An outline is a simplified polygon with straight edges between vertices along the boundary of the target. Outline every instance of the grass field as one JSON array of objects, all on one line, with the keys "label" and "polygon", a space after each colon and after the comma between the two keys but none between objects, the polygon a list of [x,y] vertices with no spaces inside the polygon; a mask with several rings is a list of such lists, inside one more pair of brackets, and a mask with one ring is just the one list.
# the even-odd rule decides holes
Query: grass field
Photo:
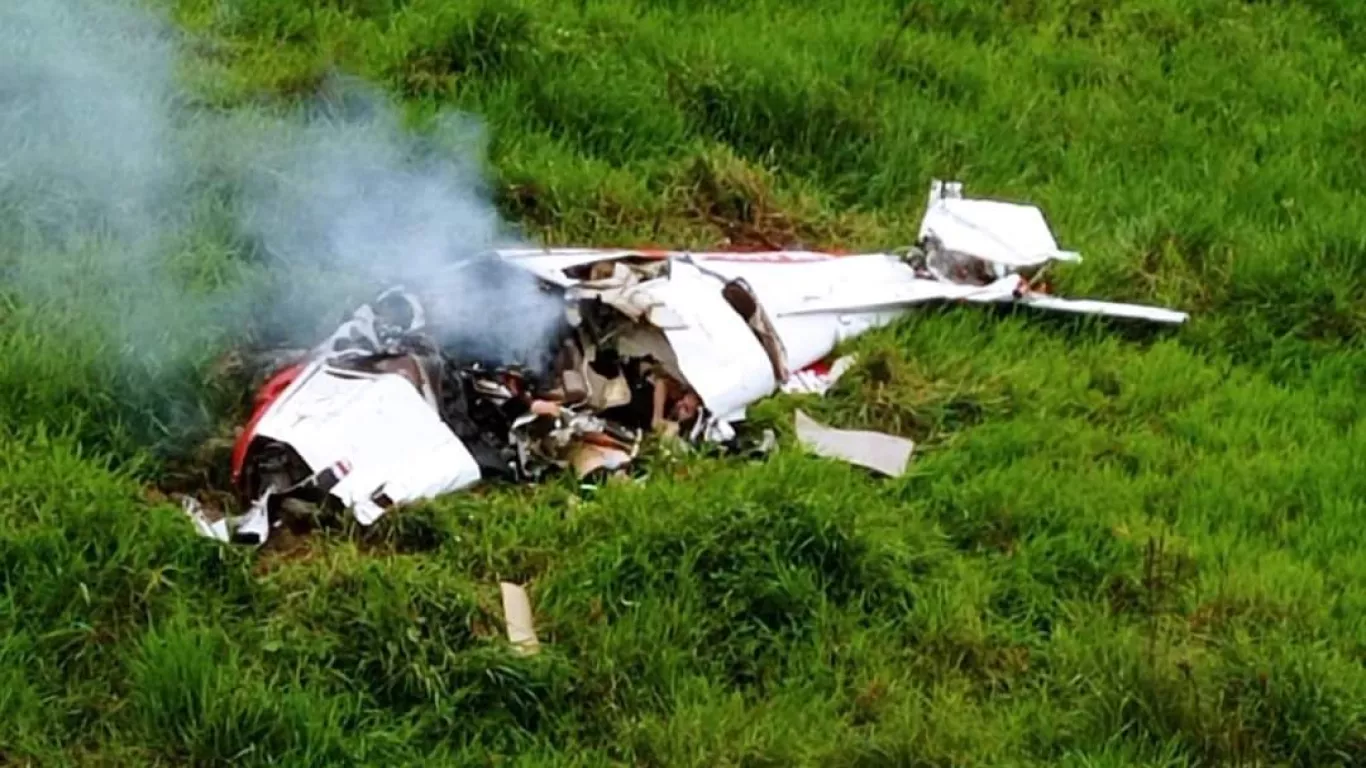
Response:
[{"label": "grass field", "polygon": [[[792,399],[766,401],[754,419],[783,433],[783,450],[767,461],[656,455],[648,482],[583,491],[571,482],[454,497],[384,518],[372,532],[320,532],[287,559],[222,550],[196,537],[177,507],[146,492],[167,476],[165,449],[198,441],[241,404],[209,367],[238,329],[188,326],[171,316],[115,334],[106,321],[127,303],[174,304],[136,281],[81,278],[127,272],[107,242],[55,243],[10,226],[0,259],[43,276],[0,286],[0,764],[25,765],[804,765],[1013,766],[1366,765],[1366,163],[1366,6],[1354,0],[1011,0],[1007,2],[854,0],[162,0],[152,6],[190,35],[178,72],[201,115],[260,114],[308,99],[334,69],[372,82],[397,99],[416,131],[451,106],[483,121],[489,192],[504,215],[538,240],[559,244],[902,246],[914,236],[930,178],[961,178],[972,195],[1028,200],[1045,209],[1063,246],[1087,257],[1057,280],[1060,293],[1176,305],[1194,316],[1178,333],[1121,333],[1098,324],[961,309],[923,312],[856,342],[862,361],[829,398],[801,406],[831,423],[903,433],[921,441],[911,475],[887,482],[799,453],[788,437]],[[206,214],[173,249],[172,285],[190,294],[243,279],[250,248]],[[545,652],[517,658],[500,639],[499,579],[528,583]],[[0,215],[31,204],[11,194]]]}]

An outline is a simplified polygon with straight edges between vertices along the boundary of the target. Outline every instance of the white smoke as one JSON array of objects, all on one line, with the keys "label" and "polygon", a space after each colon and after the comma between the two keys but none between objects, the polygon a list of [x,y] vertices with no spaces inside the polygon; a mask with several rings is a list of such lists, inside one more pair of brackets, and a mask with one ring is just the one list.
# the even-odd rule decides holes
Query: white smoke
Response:
[{"label": "white smoke", "polygon": [[77,2],[73,0],[8,0],[0,6],[0,196],[10,223],[23,223],[31,235],[67,237],[104,230],[123,241],[144,242],[164,231],[164,207],[182,173],[173,123],[175,52],[164,28],[150,17],[109,2]]},{"label": "white smoke", "polygon": [[468,115],[444,114],[422,140],[403,130],[394,109],[381,95],[353,82],[333,80],[320,104],[266,133],[266,141],[252,151],[240,222],[266,251],[276,270],[293,275],[299,284],[312,285],[343,277],[371,285],[400,283],[421,293],[436,324],[447,332],[446,342],[475,347],[467,351],[489,356],[536,356],[563,313],[561,303],[539,292],[531,276],[512,270],[469,269],[470,265],[496,248],[519,245],[490,204],[478,161],[483,155],[483,132]]},{"label": "white smoke", "polygon": [[325,329],[348,307],[336,305],[398,281],[438,296],[436,319],[459,328],[454,338],[488,349],[535,350],[552,333],[561,315],[558,304],[540,295],[532,282],[497,272],[452,269],[493,247],[517,242],[499,219],[481,183],[482,134],[471,117],[446,116],[433,136],[421,140],[405,130],[391,105],[375,93],[340,80],[320,107],[281,115],[254,111],[225,116],[196,109],[178,84],[179,40],[173,26],[129,0],[3,0],[0,4],[0,264],[4,292],[20,304],[54,311],[54,326],[79,322],[99,329],[102,350],[147,375],[170,375],[243,338],[248,328],[274,324],[307,336]]}]

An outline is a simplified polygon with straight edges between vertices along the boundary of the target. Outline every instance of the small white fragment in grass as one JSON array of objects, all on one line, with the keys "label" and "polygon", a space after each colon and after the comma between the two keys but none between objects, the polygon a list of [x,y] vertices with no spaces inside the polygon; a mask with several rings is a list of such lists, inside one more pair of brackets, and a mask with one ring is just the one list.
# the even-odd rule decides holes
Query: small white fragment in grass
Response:
[{"label": "small white fragment in grass", "polygon": [[522,655],[531,655],[539,652],[539,643],[534,630],[532,614],[528,595],[521,586],[507,582],[501,582],[500,585],[508,639]]},{"label": "small white fragment in grass", "polygon": [[202,536],[224,542],[229,541],[229,536],[226,519],[220,518],[215,521],[209,521],[203,505],[196,499],[190,496],[184,496],[181,500],[182,508],[193,523],[198,533]]},{"label": "small white fragment in grass", "polygon": [[795,413],[795,424],[798,437],[801,443],[818,455],[838,459],[891,476],[899,476],[903,474],[914,449],[914,442],[908,439],[871,431],[834,429],[817,422],[798,409]]}]

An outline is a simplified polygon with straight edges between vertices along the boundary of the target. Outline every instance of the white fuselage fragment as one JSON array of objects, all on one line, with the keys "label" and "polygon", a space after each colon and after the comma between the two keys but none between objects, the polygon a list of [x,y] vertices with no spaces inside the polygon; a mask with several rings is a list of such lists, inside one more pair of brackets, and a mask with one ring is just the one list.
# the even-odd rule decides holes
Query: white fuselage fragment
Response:
[{"label": "white fuselage fragment", "polygon": [[351,510],[359,523],[368,526],[384,514],[387,505],[376,501],[382,497],[396,504],[428,499],[473,485],[480,480],[480,470],[472,455],[410,380],[397,373],[374,374],[334,367],[323,359],[313,361],[283,393],[257,424],[256,434],[291,446],[315,473],[339,465],[348,470],[328,492]]},{"label": "white fuselage fragment", "polygon": [[777,384],[768,355],[757,338],[742,318],[721,294],[722,283],[689,264],[675,262],[669,278],[652,280],[642,286],[660,306],[650,313],[651,320],[667,312],[668,319],[659,324],[670,344],[680,370],[706,407],[720,419],[728,421],[741,419],[748,405],[772,393]]},{"label": "white fuselage fragment", "polygon": [[920,236],[933,238],[943,248],[984,262],[996,277],[983,285],[921,274],[897,254],[877,253],[842,256],[801,250],[751,253],[661,251],[617,249],[507,249],[498,256],[566,289],[583,285],[566,271],[597,262],[636,259],[668,260],[670,267],[663,275],[630,285],[631,309],[654,303],[647,319],[663,331],[677,352],[680,370],[712,415],[722,421],[739,420],[749,404],[784,387],[788,382],[775,380],[767,352],[737,312],[720,295],[727,280],[743,279],[772,323],[785,358],[778,367],[794,374],[828,356],[841,342],[897,319],[916,306],[933,302],[1010,303],[1050,310],[1178,324],[1188,320],[1186,313],[1163,308],[1089,300],[1075,300],[1030,292],[1018,270],[1039,267],[1053,261],[1080,261],[1078,253],[1061,250],[1038,207],[998,201],[962,198],[961,183],[933,182]]},{"label": "white fuselage fragment", "polygon": [[[891,323],[918,305],[934,302],[1011,303],[1043,309],[1180,324],[1187,314],[1162,308],[1032,294],[1018,272],[1056,261],[1078,261],[1078,254],[1060,249],[1040,210],[1032,206],[962,198],[961,184],[933,182],[920,233],[948,251],[987,264],[986,285],[957,280],[929,267],[919,270],[897,254],[877,253],[843,256],[800,250],[759,253],[699,253],[613,249],[507,249],[496,252],[500,258],[562,288],[592,292],[641,324],[637,336],[618,340],[624,346],[647,348],[667,345],[670,354],[655,355],[680,373],[708,411],[695,434],[718,440],[730,435],[729,424],[743,419],[748,405],[779,391],[818,390],[825,385],[796,380],[804,369],[829,357],[839,344],[871,329]],[[374,312],[366,307],[319,347],[304,372],[270,406],[256,426],[256,434],[290,445],[315,473],[340,465],[348,470],[327,492],[351,509],[359,522],[368,526],[392,504],[427,499],[474,485],[482,475],[470,452],[442,420],[433,399],[401,374],[357,372],[336,364],[337,344],[357,337],[379,347]],[[613,278],[587,283],[570,276],[569,270],[598,262],[667,262],[667,270],[612,270]],[[763,323],[748,321],[722,291],[730,281],[741,281],[760,309]],[[426,323],[420,307],[415,305],[414,330]]]}]

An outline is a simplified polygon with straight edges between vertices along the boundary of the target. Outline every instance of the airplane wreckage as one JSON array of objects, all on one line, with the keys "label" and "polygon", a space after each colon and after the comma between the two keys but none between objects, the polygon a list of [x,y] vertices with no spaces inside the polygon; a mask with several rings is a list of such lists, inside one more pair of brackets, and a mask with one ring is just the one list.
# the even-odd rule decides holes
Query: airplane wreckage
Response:
[{"label": "airplane wreckage", "polygon": [[[648,250],[534,249],[493,251],[477,268],[527,271],[564,304],[563,331],[541,369],[471,359],[444,352],[418,293],[392,287],[358,310],[325,341],[275,371],[258,393],[253,414],[236,443],[232,458],[232,480],[246,514],[214,520],[188,497],[185,508],[203,536],[258,545],[286,518],[327,508],[346,510],[365,527],[396,506],[466,489],[484,480],[531,481],[557,470],[614,471],[633,461],[646,433],[670,434],[692,442],[729,443],[750,404],[777,392],[824,392],[848,361],[828,362],[838,344],[929,302],[1009,303],[1048,310],[1181,324],[1188,314],[1155,307],[1055,297],[1037,289],[1040,272],[1054,261],[1079,261],[1079,254],[1060,250],[1041,211],[1035,206],[963,197],[961,183],[933,181],[917,244],[906,253],[839,255],[802,251],[692,253]],[[797,412],[797,437],[811,450],[896,475],[910,458],[911,442],[891,436],[826,428]]]}]

